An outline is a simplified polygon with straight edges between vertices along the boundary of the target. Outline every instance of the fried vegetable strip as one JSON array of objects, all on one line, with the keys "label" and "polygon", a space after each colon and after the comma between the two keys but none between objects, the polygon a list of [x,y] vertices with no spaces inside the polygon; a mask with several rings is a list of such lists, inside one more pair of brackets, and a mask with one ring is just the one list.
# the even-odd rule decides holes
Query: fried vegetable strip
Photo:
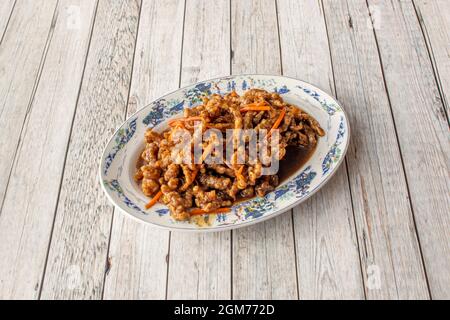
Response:
[{"label": "fried vegetable strip", "polygon": [[227,213],[231,211],[231,209],[229,208],[219,208],[208,212],[204,210],[196,208],[197,209],[192,209],[189,213],[192,215],[212,214],[223,213]]},{"label": "fried vegetable strip", "polygon": [[145,207],[147,209],[149,209],[158,202],[159,198],[163,195],[162,191],[159,191],[150,201]]},{"label": "fried vegetable strip", "polygon": [[[259,89],[251,89],[240,95],[234,91],[223,96],[218,94],[203,97],[201,105],[185,109],[183,118],[172,119],[168,121],[169,129],[160,133],[148,129],[145,135],[145,148],[139,158],[134,178],[145,195],[152,198],[145,207],[149,209],[159,202],[168,206],[173,220],[187,220],[196,215],[228,213],[234,202],[240,199],[264,195],[274,190],[278,186],[279,178],[276,174],[269,176],[262,174],[268,165],[264,159],[250,160],[249,138],[240,136],[241,129],[268,132],[265,138],[270,138],[276,129],[280,134],[278,160],[283,160],[290,147],[314,148],[319,138],[326,134],[316,120],[304,111],[290,104],[285,103],[278,93],[272,93]],[[191,136],[205,133],[207,129],[217,130],[223,135],[230,128],[233,134],[222,140],[217,133],[207,140],[191,140],[191,142],[183,142],[187,148],[180,150],[173,149],[181,142],[178,130],[187,130]],[[211,154],[218,155],[219,147],[225,149],[227,145],[232,146],[230,160],[222,154],[223,162],[210,164],[204,162]],[[193,158],[198,157],[196,164],[181,164],[176,160]],[[201,130],[196,130],[195,125],[197,121],[201,122]],[[201,154],[195,154],[196,147],[203,147]],[[241,138],[247,143],[239,143]]]}]

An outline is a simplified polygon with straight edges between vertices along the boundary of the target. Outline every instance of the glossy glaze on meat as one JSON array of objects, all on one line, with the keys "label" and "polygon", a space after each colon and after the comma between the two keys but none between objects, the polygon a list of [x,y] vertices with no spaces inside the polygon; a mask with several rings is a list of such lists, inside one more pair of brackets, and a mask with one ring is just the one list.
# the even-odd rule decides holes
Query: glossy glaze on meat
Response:
[{"label": "glossy glaze on meat", "polygon": [[[160,134],[149,129],[145,135],[145,148],[138,161],[139,165],[135,177],[145,195],[153,199],[152,204],[158,201],[168,206],[174,220],[187,220],[194,214],[213,213],[231,206],[240,199],[264,195],[274,190],[279,184],[278,174],[263,175],[264,161],[249,161],[248,145],[232,145],[234,154],[230,159],[223,159],[222,163],[208,164],[202,160],[198,163],[176,163],[171,155],[176,142],[173,137],[175,130],[186,130],[193,134],[195,123],[201,123],[203,130],[216,129],[225,134],[226,130],[247,129],[253,129],[257,132],[268,132],[265,139],[270,140],[273,129],[278,129],[280,134],[278,160],[285,158],[287,150],[292,150],[292,147],[299,147],[313,151],[319,138],[326,134],[316,120],[296,106],[285,103],[279,94],[251,88],[240,97],[235,91],[224,96],[214,95],[204,98],[201,105],[184,110],[184,118],[172,122],[170,129]],[[206,150],[214,140],[201,141],[202,150]],[[237,161],[239,154],[245,158],[243,164]],[[223,143],[233,143],[234,136],[230,139],[224,139]],[[194,149],[194,141],[191,141],[192,154]]]}]

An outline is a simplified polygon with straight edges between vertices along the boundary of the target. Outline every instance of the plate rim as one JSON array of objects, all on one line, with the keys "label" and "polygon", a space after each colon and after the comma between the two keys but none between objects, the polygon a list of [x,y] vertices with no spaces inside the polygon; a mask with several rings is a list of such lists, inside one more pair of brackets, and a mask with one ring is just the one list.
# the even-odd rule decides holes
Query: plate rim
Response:
[{"label": "plate rim", "polygon": [[[202,233],[219,232],[246,227],[274,218],[281,214],[285,213],[308,199],[319,191],[335,174],[339,169],[345,158],[348,150],[351,138],[351,131],[350,120],[346,111],[341,102],[334,96],[328,93],[315,85],[303,80],[288,76],[271,74],[259,74],[246,73],[242,74],[236,74],[223,76],[202,80],[167,92],[142,107],[126,118],[114,132],[108,140],[100,156],[98,174],[99,182],[103,191],[106,195],[108,199],[114,206],[114,208],[118,208],[121,214],[126,213],[127,216],[147,226],[151,226],[161,230],[182,232],[191,233]],[[281,209],[276,210],[271,213],[236,224],[214,226],[210,227],[188,228],[182,228],[174,226],[168,226],[153,222],[147,221],[134,215],[127,211],[127,207],[123,207],[113,199],[103,182],[103,160],[106,150],[117,134],[128,122],[144,109],[159,100],[163,99],[172,94],[204,82],[209,82],[240,77],[259,77],[257,76],[268,77],[285,78],[301,82],[319,91],[319,93],[324,94],[333,99],[340,108],[345,118],[347,127],[346,142],[345,147],[333,170],[311,191],[306,195],[300,199],[296,200],[292,204]]]}]

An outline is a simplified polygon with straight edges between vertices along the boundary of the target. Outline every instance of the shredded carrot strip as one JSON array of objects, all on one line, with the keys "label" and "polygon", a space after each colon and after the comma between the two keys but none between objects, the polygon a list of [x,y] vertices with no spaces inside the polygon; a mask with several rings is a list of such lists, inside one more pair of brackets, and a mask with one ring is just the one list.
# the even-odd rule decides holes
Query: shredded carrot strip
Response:
[{"label": "shredded carrot strip", "polygon": [[185,118],[184,122],[185,121],[202,121],[203,119],[202,117],[198,116],[193,116],[195,117],[191,117]]},{"label": "shredded carrot strip", "polygon": [[162,191],[159,191],[150,201],[145,207],[147,209],[149,209],[158,202],[159,198],[163,195]]},{"label": "shredded carrot strip", "polygon": [[244,166],[242,166],[237,170],[235,170],[235,173],[236,177],[240,178],[241,179],[245,178],[242,176],[242,171],[243,173]]},{"label": "shredded carrot strip", "polygon": [[208,212],[202,209],[196,208],[190,211],[190,214],[193,215],[211,214],[222,213],[227,213],[231,211],[231,209],[229,208],[219,208]]},{"label": "shredded carrot strip", "polygon": [[281,123],[286,113],[286,109],[284,107],[279,116],[275,122],[273,126],[269,132],[267,136],[268,137],[270,137],[273,132],[273,131],[277,129]]},{"label": "shredded carrot strip", "polygon": [[197,169],[193,172],[191,180],[192,182],[190,183],[194,182],[195,179],[199,171],[199,169]]},{"label": "shredded carrot strip", "polygon": [[173,126],[178,123],[181,123],[182,121],[182,119],[171,119],[173,120],[169,120],[168,123],[169,126]]},{"label": "shredded carrot strip", "polygon": [[241,180],[244,179],[244,175],[243,177],[242,172],[244,170],[244,166],[241,166],[238,170],[234,170],[234,174],[237,176],[235,177]]},{"label": "shredded carrot strip", "polygon": [[244,107],[241,109],[240,110],[241,112],[254,111],[269,111],[270,109],[270,107],[268,106],[252,106],[248,105],[250,106]]},{"label": "shredded carrot strip", "polygon": [[203,119],[204,118],[200,117],[196,116],[198,117],[193,117],[181,118],[169,120],[168,123],[169,126],[173,126],[176,123],[180,122],[197,121],[202,121]]}]

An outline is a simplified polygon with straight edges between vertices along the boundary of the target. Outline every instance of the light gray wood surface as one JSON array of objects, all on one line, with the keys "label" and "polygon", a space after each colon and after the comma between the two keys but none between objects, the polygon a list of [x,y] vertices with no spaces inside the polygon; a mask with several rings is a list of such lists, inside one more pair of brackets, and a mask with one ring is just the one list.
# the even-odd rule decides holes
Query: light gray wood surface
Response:
[{"label": "light gray wood surface", "polygon": [[450,38],[450,1],[444,0],[414,0],[415,7],[421,27],[424,38],[427,43],[427,47],[434,70],[437,82],[439,86],[440,92],[448,117],[450,111],[449,107],[450,95]]},{"label": "light gray wood surface", "polygon": [[337,98],[346,106],[352,128],[352,138],[347,155],[349,178],[358,237],[362,268],[367,298],[382,299],[428,298],[428,291],[418,242],[402,165],[402,161],[385,86],[375,38],[370,19],[369,10],[364,0],[343,2],[323,1],[329,35]]},{"label": "light gray wood surface", "polygon": [[[431,295],[438,300],[446,297],[450,283],[450,277],[441,271],[443,266],[450,266],[450,243],[448,239],[450,231],[450,140],[448,122],[426,46],[414,8],[412,1],[392,2],[377,1],[368,1],[383,13],[382,27],[375,30],[381,61],[383,65],[388,95],[390,100],[407,180],[413,212],[429,281]],[[395,27],[399,34],[393,34],[390,30]],[[393,52],[401,52],[401,55],[394,55]]]},{"label": "light gray wood surface", "polygon": [[[67,29],[65,6],[69,1],[61,1],[55,15],[53,36],[43,65],[39,83],[33,96],[22,131],[9,183],[0,218],[0,233],[7,236],[0,242],[0,250],[2,254],[0,261],[1,298],[37,298],[41,286],[41,281],[46,259],[67,147],[87,51],[92,22],[95,15],[95,2],[70,1],[79,7],[85,23],[80,23],[78,28]],[[22,201],[25,194],[28,201]],[[41,139],[37,138],[37,132]]]},{"label": "light gray wood surface", "polygon": [[[231,299],[231,252],[230,231],[220,232],[221,233],[193,234],[172,232],[170,242],[169,263],[167,287],[167,299]],[[230,74],[230,4],[228,0],[220,0],[212,2],[207,0],[187,0],[184,25],[183,47],[181,77],[181,87],[202,80]]]},{"label": "light gray wood surface", "polygon": [[[0,7],[0,299],[271,299],[450,299],[450,206],[449,165],[450,145],[448,116],[450,87],[450,6],[447,0],[382,1],[378,0],[317,1],[303,0],[217,0],[114,1],[110,0],[4,0]],[[243,229],[212,234],[197,235],[163,231],[130,219],[106,200],[97,179],[98,160],[109,137],[125,118],[166,92],[194,82],[232,73],[258,73],[281,74],[305,80],[337,96],[350,116],[352,138],[346,161],[323,190],[301,205],[274,219]]]},{"label": "light gray wood surface", "polygon": [[22,128],[36,87],[38,83],[43,61],[53,29],[53,20],[56,7],[56,0],[52,1],[41,0],[30,2],[18,2],[10,16],[8,25],[4,32],[0,46],[0,70],[1,74],[0,83],[0,150],[0,182],[0,203],[3,203],[5,192],[8,184],[11,167],[15,157]]},{"label": "light gray wood surface", "polygon": [[[352,206],[347,173],[346,164],[343,164],[337,174],[321,191],[301,205],[294,209],[294,225],[298,274],[298,283],[300,299],[325,299],[329,298],[358,299],[364,298],[364,293]],[[326,91],[334,94],[334,80],[323,8],[320,2],[305,0],[278,0],[278,13],[281,41],[283,69],[283,74],[309,82]]]},{"label": "light gray wood surface", "polygon": [[49,251],[41,298],[46,299],[101,299],[103,289],[113,209],[102,192],[98,179],[98,162],[103,148],[116,127],[123,121],[127,104],[137,31],[140,2],[99,1],[90,46],[69,145]]},{"label": "light gray wood surface", "polygon": [[[179,22],[184,20],[185,0],[178,1],[144,1],[142,5],[138,33],[127,115],[131,114],[165,93],[178,87],[180,74],[183,24]],[[169,250],[170,232],[153,228],[128,218],[115,209],[114,215],[109,254],[110,270],[106,275],[106,279],[104,295],[104,299],[164,299],[166,295],[166,286]]]},{"label": "light gray wood surface", "polygon": [[8,24],[15,4],[15,0],[5,0],[0,3],[0,44],[6,29],[6,28]]},{"label": "light gray wood surface", "polygon": [[[272,220],[243,229],[233,231],[233,279],[233,299],[298,299],[296,275],[294,240],[291,209],[285,214],[281,215]],[[232,47],[233,57],[231,62],[232,72],[236,74],[248,73],[281,74],[281,63],[277,19],[276,2],[273,0],[233,1],[231,10],[232,30]],[[283,286],[278,285],[283,282]]]}]

